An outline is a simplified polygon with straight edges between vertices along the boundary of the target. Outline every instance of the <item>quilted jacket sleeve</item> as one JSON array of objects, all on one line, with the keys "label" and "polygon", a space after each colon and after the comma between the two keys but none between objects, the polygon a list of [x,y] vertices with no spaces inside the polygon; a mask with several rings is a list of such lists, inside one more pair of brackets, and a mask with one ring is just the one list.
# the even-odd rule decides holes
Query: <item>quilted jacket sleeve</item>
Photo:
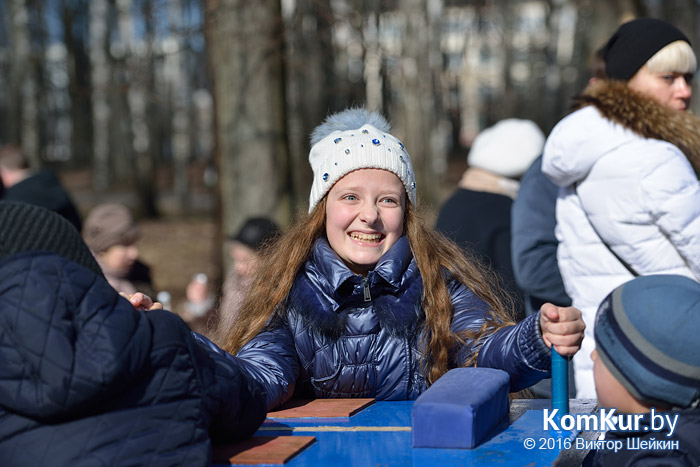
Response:
[{"label": "quilted jacket sleeve", "polygon": [[[244,346],[235,357],[218,348],[218,353],[231,361],[235,361],[241,368],[261,384],[266,394],[267,410],[271,410],[287,401],[293,394],[296,382],[300,374],[300,366],[292,335],[285,323],[280,322],[277,326],[269,326]],[[205,338],[199,336],[200,340]]]},{"label": "quilted jacket sleeve", "polygon": [[264,420],[266,415],[265,394],[261,385],[242,369],[239,361],[219,348],[205,337],[188,330],[190,334],[183,338],[188,344],[189,350],[198,372],[205,393],[206,413],[211,414],[210,435],[214,444],[227,443],[251,436]]},{"label": "quilted jacket sleeve", "polygon": [[[479,344],[469,340],[458,353],[458,358],[463,362],[478,348],[477,366],[505,370],[510,376],[511,392],[522,390],[549,376],[550,362],[550,351],[541,337],[539,326],[539,313],[526,318],[517,324],[505,327],[486,337]],[[455,311],[452,326],[453,332],[468,330],[478,330],[484,321],[487,305],[464,285],[454,282],[451,286],[452,298]]]},{"label": "quilted jacket sleeve", "polygon": [[267,394],[267,405],[268,411],[286,402],[293,394],[296,382],[300,374],[300,366],[292,335],[286,325],[279,325],[263,331],[240,350],[237,356],[240,358],[242,367],[262,383]]}]

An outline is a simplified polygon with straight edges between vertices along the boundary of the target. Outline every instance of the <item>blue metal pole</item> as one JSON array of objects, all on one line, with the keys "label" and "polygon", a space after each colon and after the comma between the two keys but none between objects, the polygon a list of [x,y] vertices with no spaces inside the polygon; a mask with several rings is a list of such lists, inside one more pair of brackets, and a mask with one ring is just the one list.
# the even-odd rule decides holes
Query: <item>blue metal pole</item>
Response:
[{"label": "blue metal pole", "polygon": [[558,415],[563,416],[569,412],[568,381],[568,358],[561,356],[553,347],[551,350],[551,375],[552,409],[559,409]]}]

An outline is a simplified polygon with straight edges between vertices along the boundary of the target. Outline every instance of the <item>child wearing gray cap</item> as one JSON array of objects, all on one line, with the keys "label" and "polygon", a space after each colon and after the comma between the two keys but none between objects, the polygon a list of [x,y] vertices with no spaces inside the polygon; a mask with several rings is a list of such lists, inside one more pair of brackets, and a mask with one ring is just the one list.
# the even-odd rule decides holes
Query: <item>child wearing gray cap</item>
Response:
[{"label": "child wearing gray cap", "polygon": [[604,466],[609,465],[700,465],[700,347],[698,339],[700,332],[700,284],[688,278],[677,275],[653,275],[639,277],[618,287],[601,303],[596,317],[595,340],[597,348],[593,353],[595,385],[600,407],[615,408],[622,417],[630,418],[627,414],[635,414],[628,424],[617,424],[616,429],[607,432],[600,449],[588,456],[586,465]]}]

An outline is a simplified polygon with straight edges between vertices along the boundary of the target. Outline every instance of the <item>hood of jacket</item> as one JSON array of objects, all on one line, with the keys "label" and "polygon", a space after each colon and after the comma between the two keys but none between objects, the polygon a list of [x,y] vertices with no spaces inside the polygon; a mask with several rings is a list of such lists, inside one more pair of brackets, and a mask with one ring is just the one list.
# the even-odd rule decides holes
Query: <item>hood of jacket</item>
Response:
[{"label": "hood of jacket", "polygon": [[82,266],[49,252],[28,252],[9,256],[0,261],[0,362],[0,403],[8,410],[37,420],[58,421],[64,417],[76,418],[85,413],[90,413],[109,401],[113,395],[124,391],[147,363],[151,346],[150,323],[125,300],[120,298],[107,282]]},{"label": "hood of jacket", "polygon": [[602,80],[588,86],[575,102],[576,111],[566,117],[555,126],[545,144],[543,170],[554,183],[560,186],[569,186],[585,178],[597,160],[609,152],[640,137],[665,141],[677,146],[686,156],[693,166],[696,172],[700,172],[700,120],[690,113],[669,110],[650,99],[628,88],[624,82]]},{"label": "hood of jacket", "polygon": [[330,246],[325,238],[321,238],[315,243],[311,257],[296,278],[288,300],[288,309],[299,314],[305,322],[327,336],[336,337],[341,335],[345,329],[347,313],[355,309],[365,306],[365,294],[368,293],[381,325],[393,335],[410,335],[423,323],[424,315],[421,304],[422,294],[422,280],[406,237],[402,236],[380,259],[373,270],[364,276],[354,274],[344,263]]}]

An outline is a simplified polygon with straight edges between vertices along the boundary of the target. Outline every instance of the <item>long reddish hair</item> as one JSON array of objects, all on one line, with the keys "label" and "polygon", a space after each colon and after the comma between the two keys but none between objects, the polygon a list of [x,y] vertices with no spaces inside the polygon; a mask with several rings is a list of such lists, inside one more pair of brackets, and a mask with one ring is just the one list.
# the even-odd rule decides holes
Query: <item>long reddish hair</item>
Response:
[{"label": "long reddish hair", "polygon": [[[404,234],[407,238],[423,280],[423,292],[422,303],[428,332],[424,333],[426,350],[424,365],[426,377],[431,384],[449,369],[449,353],[458,344],[470,340],[477,342],[502,327],[513,323],[505,305],[507,298],[499,294],[500,283],[495,275],[473,256],[439,233],[425,226],[421,216],[411,204],[407,203]],[[224,333],[218,343],[224,349],[234,354],[261,331],[272,315],[276,313],[285,313],[284,303],[293,285],[295,276],[310,256],[314,244],[325,232],[326,199],[324,198],[310,214],[299,217],[277,240],[262,251],[260,265],[233,326]],[[455,279],[462,283],[488,304],[489,310],[479,331],[466,331],[458,335],[452,333],[450,327],[454,310],[443,270],[449,271]],[[464,366],[473,366],[479,353],[475,350]]]}]

